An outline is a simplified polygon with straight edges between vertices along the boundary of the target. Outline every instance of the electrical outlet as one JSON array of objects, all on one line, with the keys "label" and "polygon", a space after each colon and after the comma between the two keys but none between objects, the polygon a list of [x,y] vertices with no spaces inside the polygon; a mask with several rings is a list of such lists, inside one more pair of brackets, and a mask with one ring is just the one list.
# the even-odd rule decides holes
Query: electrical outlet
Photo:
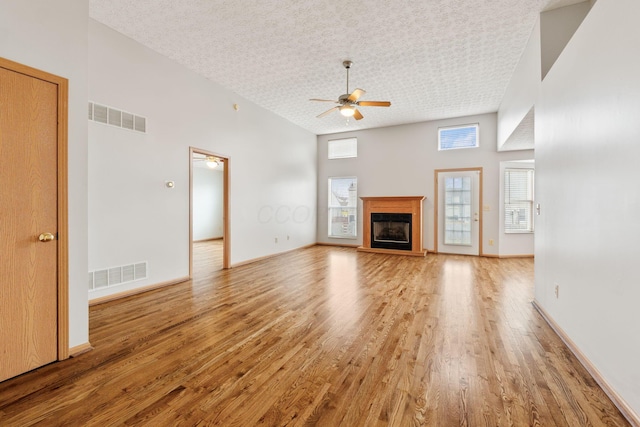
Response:
[{"label": "electrical outlet", "polygon": [[555,286],[555,294],[556,298],[559,298],[559,286],[557,283]]},{"label": "electrical outlet", "polygon": [[494,241],[493,239],[489,239],[488,242],[489,246],[493,246],[494,245]]},{"label": "electrical outlet", "polygon": [[276,236],[275,241],[276,245],[278,243],[278,239]]},{"label": "electrical outlet", "polygon": [[287,236],[287,240],[290,240],[290,236],[288,234]]}]

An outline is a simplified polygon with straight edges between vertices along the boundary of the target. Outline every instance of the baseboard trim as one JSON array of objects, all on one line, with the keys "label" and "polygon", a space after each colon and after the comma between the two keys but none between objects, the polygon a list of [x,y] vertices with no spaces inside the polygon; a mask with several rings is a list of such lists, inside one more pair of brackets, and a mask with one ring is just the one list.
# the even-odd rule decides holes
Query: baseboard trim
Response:
[{"label": "baseboard trim", "polygon": [[291,252],[303,249],[307,249],[316,246],[316,243],[311,244],[307,245],[301,247],[295,248],[281,252],[276,253],[252,259],[239,262],[232,265],[231,264],[231,268],[234,268],[250,264],[261,261]]},{"label": "baseboard trim", "polygon": [[203,239],[197,240],[193,240],[193,243],[199,243],[213,241],[219,240],[223,240],[223,239],[222,235],[221,237],[216,237]]},{"label": "baseboard trim", "polygon": [[89,342],[87,342],[70,348],[69,351],[69,356],[73,358],[90,351],[94,349],[93,348]]},{"label": "baseboard trim", "polygon": [[105,303],[119,299],[131,296],[150,291],[157,289],[182,283],[183,283],[192,279],[189,277],[185,277],[173,280],[141,287],[124,291],[117,293],[96,298],[89,300],[89,306],[93,306]]},{"label": "baseboard trim", "polygon": [[571,352],[575,355],[578,360],[590,374],[619,410],[632,426],[636,427],[640,427],[640,417],[616,391],[611,386],[604,378],[597,368],[591,362],[581,351],[577,346],[562,329],[536,300],[532,300],[532,304],[550,326],[567,346]]},{"label": "baseboard trim", "polygon": [[532,254],[516,254],[512,255],[499,255],[497,256],[501,259],[522,258],[534,258],[534,255]]},{"label": "baseboard trim", "polygon": [[330,242],[317,242],[316,245],[321,246],[330,246],[341,247],[352,248],[356,249],[361,245],[355,244],[336,243]]}]

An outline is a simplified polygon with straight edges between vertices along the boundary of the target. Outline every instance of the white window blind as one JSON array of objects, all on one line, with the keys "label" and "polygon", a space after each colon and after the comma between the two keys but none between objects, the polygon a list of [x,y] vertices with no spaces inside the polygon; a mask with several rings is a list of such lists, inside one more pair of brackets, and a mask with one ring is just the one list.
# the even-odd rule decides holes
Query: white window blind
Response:
[{"label": "white window blind", "polygon": [[468,125],[438,128],[438,151],[467,148],[474,148],[479,146],[479,124]]},{"label": "white window blind", "polygon": [[534,231],[533,216],[534,192],[534,169],[505,169],[504,184],[504,225],[505,233],[530,233]]},{"label": "white window blind", "polygon": [[357,138],[347,138],[343,139],[329,140],[328,143],[328,159],[332,159],[351,158],[357,157]]},{"label": "white window blind", "polygon": [[334,177],[329,179],[328,186],[328,236],[336,238],[355,238],[357,235],[357,177]]}]

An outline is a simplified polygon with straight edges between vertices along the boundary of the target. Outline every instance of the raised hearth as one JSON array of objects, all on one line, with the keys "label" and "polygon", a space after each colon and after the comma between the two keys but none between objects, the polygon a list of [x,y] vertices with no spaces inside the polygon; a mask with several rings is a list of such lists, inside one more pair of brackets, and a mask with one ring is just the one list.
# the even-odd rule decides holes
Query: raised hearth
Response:
[{"label": "raised hearth", "polygon": [[418,256],[425,256],[426,252],[423,248],[423,228],[422,223],[423,211],[422,206],[425,196],[396,196],[394,197],[360,197],[363,201],[363,245],[357,249],[360,251]]}]

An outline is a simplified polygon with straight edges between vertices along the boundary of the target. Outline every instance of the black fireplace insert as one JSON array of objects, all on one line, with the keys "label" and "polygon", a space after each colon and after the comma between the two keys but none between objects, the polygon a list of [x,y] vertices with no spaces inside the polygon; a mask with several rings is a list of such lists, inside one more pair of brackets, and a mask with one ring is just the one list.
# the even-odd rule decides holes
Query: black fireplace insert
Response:
[{"label": "black fireplace insert", "polygon": [[377,248],[403,250],[412,251],[412,214],[394,213],[371,213],[371,248]]}]

